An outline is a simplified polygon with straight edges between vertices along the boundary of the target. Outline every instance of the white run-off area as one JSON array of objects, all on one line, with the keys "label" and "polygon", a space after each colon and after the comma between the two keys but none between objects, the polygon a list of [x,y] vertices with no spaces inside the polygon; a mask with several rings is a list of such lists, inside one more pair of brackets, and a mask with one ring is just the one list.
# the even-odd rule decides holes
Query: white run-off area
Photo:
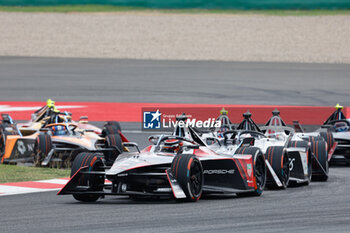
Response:
[{"label": "white run-off area", "polygon": [[147,12],[89,13],[12,13],[0,12],[0,56],[38,56],[71,57],[119,58],[142,59],[209,60],[234,61],[276,61],[299,62],[350,63],[350,16],[280,16],[217,14],[178,14]]}]

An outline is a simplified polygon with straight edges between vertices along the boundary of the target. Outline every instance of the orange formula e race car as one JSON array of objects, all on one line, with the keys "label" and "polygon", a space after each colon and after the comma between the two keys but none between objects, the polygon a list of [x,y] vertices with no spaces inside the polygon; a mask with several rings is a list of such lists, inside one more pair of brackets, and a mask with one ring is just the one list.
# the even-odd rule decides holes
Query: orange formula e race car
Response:
[{"label": "orange formula e race car", "polygon": [[[73,123],[52,123],[37,131],[21,130],[14,124],[6,126],[2,125],[2,139],[4,143],[4,148],[1,157],[1,163],[13,164],[20,163],[29,163],[33,162],[35,166],[50,166],[69,167],[75,156],[81,152],[88,151],[99,152],[104,155],[105,163],[111,165],[117,156],[124,151],[123,143],[128,141],[119,129],[116,134],[99,135],[91,131],[79,129],[77,125]],[[106,125],[106,128],[116,128],[111,125]]]},{"label": "orange formula e race car", "polygon": [[121,132],[121,128],[118,122],[107,122],[102,130],[92,125],[89,125],[85,119],[81,120],[77,123],[72,121],[70,115],[66,113],[61,113],[53,106],[46,105],[35,113],[36,117],[29,123],[22,125],[17,125],[8,114],[2,114],[2,121],[0,125],[0,159],[1,163],[13,164],[22,163],[33,163],[37,166],[50,166],[69,167],[75,156],[81,152],[88,151],[99,152],[103,154],[106,164],[111,164],[117,156],[125,150],[123,143],[129,142]]}]

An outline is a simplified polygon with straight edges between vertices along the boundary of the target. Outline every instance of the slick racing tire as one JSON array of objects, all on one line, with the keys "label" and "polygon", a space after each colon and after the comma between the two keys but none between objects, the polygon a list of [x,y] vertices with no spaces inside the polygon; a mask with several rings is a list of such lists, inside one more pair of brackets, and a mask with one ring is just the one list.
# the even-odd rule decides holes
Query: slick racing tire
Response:
[{"label": "slick racing tire", "polygon": [[321,138],[322,136],[325,140],[327,144],[328,148],[327,152],[331,151],[330,150],[333,146],[335,141],[333,136],[332,131],[331,133],[328,129],[327,131],[324,131],[320,132]]},{"label": "slick racing tire", "polygon": [[115,121],[107,121],[105,125],[104,126],[110,125],[108,126],[114,126],[116,129],[121,131],[122,130],[119,122]]},{"label": "slick racing tire", "polygon": [[308,185],[311,182],[312,178],[312,152],[310,148],[309,143],[308,141],[301,141],[297,140],[299,141],[291,141],[288,143],[288,147],[303,148],[305,148],[305,150],[307,153],[307,165],[308,173],[307,180],[304,184]]},{"label": "slick racing tire", "polygon": [[104,152],[106,164],[109,165],[113,164],[116,159],[123,151],[122,140],[119,134],[110,134],[112,135],[107,135],[105,139],[105,144],[106,148],[113,148],[116,150],[110,151],[106,151]]},{"label": "slick racing tire", "polygon": [[105,124],[103,129],[102,131],[102,135],[105,136],[113,134],[119,134],[121,132],[121,128],[119,122],[107,122],[107,124]]},{"label": "slick racing tire", "polygon": [[256,188],[253,192],[249,192],[237,193],[237,196],[241,197],[254,196],[260,196],[262,193],[264,189],[266,184],[267,172],[265,160],[264,156],[260,149],[256,147],[241,147],[236,150],[235,154],[245,154],[252,155],[253,157],[253,168],[254,176],[256,180]]},{"label": "slick racing tire", "polygon": [[[312,162],[312,168],[313,166],[312,173],[312,181],[327,181],[329,172],[329,167],[328,156],[327,145],[326,141],[322,140],[316,140],[319,138],[314,137],[310,137],[311,146],[310,147],[311,151],[313,155]],[[320,164],[321,166],[323,168],[320,168]],[[318,162],[316,160],[317,158]]]},{"label": "slick racing tire", "polygon": [[41,166],[41,163],[49,153],[50,152],[52,148],[52,144],[51,137],[50,135],[44,133],[40,133],[37,137],[35,142],[34,159],[33,157],[34,165],[37,166]]},{"label": "slick racing tire", "polygon": [[203,168],[201,162],[192,154],[180,154],[175,156],[171,165],[171,171],[173,175],[176,179],[183,190],[186,196],[186,201],[195,201],[199,200],[202,194],[202,190],[204,179],[203,172]]},{"label": "slick racing tire", "polygon": [[267,168],[267,182],[266,186],[269,188],[277,188],[286,189],[289,183],[290,172],[289,167],[289,158],[288,154],[286,150],[283,146],[272,146],[268,148],[267,148],[265,156],[266,159],[269,163],[276,174],[278,178],[282,184],[282,187],[279,187],[274,180],[274,179],[272,175]]},{"label": "slick racing tire", "polygon": [[[104,164],[102,159],[102,155],[99,153],[86,152],[82,152],[78,154],[73,162],[71,170],[71,177],[82,167],[88,166],[88,171],[104,171]],[[87,186],[91,187],[86,191],[102,191],[104,183],[105,177],[102,175],[98,175],[82,174],[78,182],[78,186]],[[77,200],[83,202],[93,202],[97,201],[100,197],[100,195],[94,194],[73,194],[73,197]]]}]

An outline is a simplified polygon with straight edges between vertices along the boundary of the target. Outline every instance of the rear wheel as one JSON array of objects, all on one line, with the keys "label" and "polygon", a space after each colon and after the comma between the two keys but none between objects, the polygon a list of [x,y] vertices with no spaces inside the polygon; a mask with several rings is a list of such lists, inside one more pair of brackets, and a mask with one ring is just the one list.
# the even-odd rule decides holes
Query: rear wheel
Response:
[{"label": "rear wheel", "polygon": [[41,163],[49,153],[52,148],[52,146],[51,135],[41,133],[37,136],[35,144],[34,157],[33,159],[35,167],[36,166],[41,166]]},{"label": "rear wheel", "polygon": [[105,124],[103,129],[102,131],[102,135],[105,136],[109,135],[118,134],[121,132],[121,128],[119,122],[114,121],[112,122],[107,122],[107,124]]},{"label": "rear wheel", "polygon": [[202,194],[203,181],[204,181],[203,173],[203,169],[200,161],[192,154],[178,154],[173,160],[171,167],[171,171],[186,195],[186,199],[189,201],[195,201],[199,200]]},{"label": "rear wheel", "polygon": [[322,136],[325,140],[327,144],[328,148],[327,152],[331,151],[330,150],[333,146],[335,141],[333,136],[332,131],[331,133],[328,129],[327,131],[324,131],[320,132],[321,138]]},{"label": "rear wheel", "polygon": [[249,192],[237,193],[237,196],[243,197],[250,196],[260,196],[262,193],[265,187],[266,183],[266,175],[267,175],[265,159],[263,154],[259,148],[255,147],[242,147],[238,149],[237,149],[235,153],[236,154],[248,154],[253,156],[253,168],[254,176],[256,180],[256,187],[253,192]]},{"label": "rear wheel", "polygon": [[276,174],[278,178],[281,182],[282,183],[282,187],[277,186],[277,185],[272,175],[268,169],[267,176],[267,187],[272,188],[279,188],[286,189],[289,183],[290,172],[289,167],[289,157],[287,152],[285,148],[281,146],[272,146],[274,147],[269,147],[266,151],[265,157],[270,164]]},{"label": "rear wheel", "polygon": [[107,121],[105,125],[105,126],[110,125],[110,126],[114,126],[119,130],[121,131],[121,127],[119,122],[115,121]]},{"label": "rear wheel", "polygon": [[[102,160],[102,155],[98,153],[84,152],[78,154],[73,163],[71,170],[71,178],[81,167],[88,166],[88,171],[104,171],[104,164]],[[82,174],[78,182],[78,186],[89,186],[88,191],[103,191],[104,179],[105,179],[103,175]],[[96,194],[73,194],[73,196],[76,200],[84,202],[94,202],[100,198],[100,195]]]},{"label": "rear wheel", "polygon": [[115,150],[111,151],[105,151],[104,153],[107,166],[113,164],[116,159],[123,151],[122,140],[119,134],[110,134],[112,135],[107,135],[105,139],[105,144],[106,148],[112,148]]}]

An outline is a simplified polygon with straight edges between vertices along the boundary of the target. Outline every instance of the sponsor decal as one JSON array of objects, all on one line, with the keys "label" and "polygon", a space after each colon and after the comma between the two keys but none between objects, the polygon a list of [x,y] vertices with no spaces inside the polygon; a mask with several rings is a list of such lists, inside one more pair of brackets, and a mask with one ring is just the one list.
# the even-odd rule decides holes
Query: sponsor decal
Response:
[{"label": "sponsor decal", "polygon": [[24,141],[20,140],[18,140],[17,143],[17,151],[18,151],[20,155],[24,155],[27,152],[33,152],[34,150],[34,143],[25,143]]},{"label": "sponsor decal", "polygon": [[290,162],[289,165],[289,169],[291,172],[294,168],[294,164],[295,158],[291,159],[290,157],[289,162]]},{"label": "sponsor decal", "polygon": [[[157,131],[161,130],[168,131],[178,127],[183,128],[191,127],[200,128],[220,128],[222,123],[222,122],[214,117],[203,117],[203,112],[208,113],[211,111],[204,108],[200,110],[196,109],[195,110],[191,109],[162,108],[142,108],[142,130],[152,130]],[[187,111],[191,112],[191,114],[186,114],[182,112]]]},{"label": "sponsor decal", "polygon": [[233,169],[228,170],[224,169],[220,169],[216,170],[204,170],[203,174],[212,175],[219,175],[234,174],[235,170]]},{"label": "sponsor decal", "polygon": [[252,164],[247,164],[247,171],[249,176],[252,176],[252,170],[253,172],[252,168]]},{"label": "sponsor decal", "polygon": [[18,148],[19,153],[23,155],[26,151],[26,148],[23,141],[18,141],[17,146],[17,150]]},{"label": "sponsor decal", "polygon": [[117,175],[119,176],[117,177],[121,177],[128,176],[128,174],[126,173],[122,173]]},{"label": "sponsor decal", "polygon": [[164,118],[163,121],[163,128],[170,128],[179,126],[180,127],[190,127],[203,128],[221,127],[221,123],[220,121],[216,121],[215,118],[209,118],[209,119],[204,121],[193,118],[194,119],[188,119],[184,121],[173,121],[169,119],[167,122]]},{"label": "sponsor decal", "polygon": [[161,127],[161,111],[160,113],[158,108],[157,111],[149,111],[143,112],[143,128],[146,129],[160,129]]}]

